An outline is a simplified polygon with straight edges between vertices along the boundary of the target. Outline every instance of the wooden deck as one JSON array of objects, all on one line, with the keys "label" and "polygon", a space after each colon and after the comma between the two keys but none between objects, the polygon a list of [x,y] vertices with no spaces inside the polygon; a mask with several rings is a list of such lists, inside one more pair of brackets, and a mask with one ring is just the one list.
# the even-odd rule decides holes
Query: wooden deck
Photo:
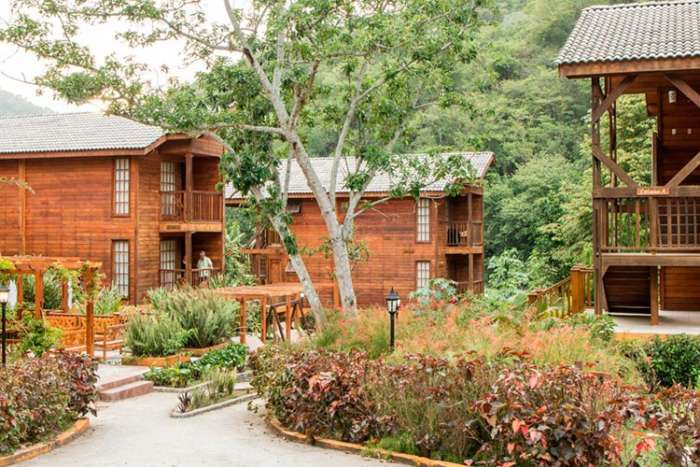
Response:
[{"label": "wooden deck", "polygon": [[615,333],[622,337],[651,337],[657,335],[666,335],[683,334],[700,335],[700,311],[675,311],[661,310],[659,313],[660,317],[660,321],[658,325],[652,327],[648,316],[613,316],[614,320],[616,324]]}]

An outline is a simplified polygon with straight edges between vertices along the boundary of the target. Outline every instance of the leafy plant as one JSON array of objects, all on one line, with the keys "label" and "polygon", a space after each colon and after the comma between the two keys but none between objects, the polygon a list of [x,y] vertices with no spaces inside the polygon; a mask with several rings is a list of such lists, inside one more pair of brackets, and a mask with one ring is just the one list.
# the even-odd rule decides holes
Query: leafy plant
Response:
[{"label": "leafy plant", "polygon": [[154,382],[155,386],[171,387],[176,388],[181,388],[189,386],[198,378],[199,374],[197,370],[193,369],[190,365],[183,364],[162,368],[150,368],[144,375],[144,379]]},{"label": "leafy plant", "polygon": [[182,328],[189,331],[185,346],[199,348],[208,347],[219,343],[234,334],[233,324],[237,319],[238,304],[220,297],[213,290],[185,288],[173,290],[165,293],[160,291],[149,293],[149,298],[155,310],[167,314],[178,321]]},{"label": "leafy plant", "polygon": [[37,320],[29,316],[25,316],[22,323],[22,338],[18,346],[17,350],[21,355],[30,352],[36,356],[41,356],[46,352],[55,347],[58,343],[62,335],[62,330],[58,328],[53,328],[49,326],[42,320]]},{"label": "leafy plant", "polygon": [[125,342],[134,356],[167,356],[175,354],[184,347],[189,335],[188,331],[183,329],[178,320],[166,314],[135,314],[131,316],[127,323],[125,331]]},{"label": "leafy plant", "polygon": [[185,411],[189,411],[211,405],[234,396],[236,391],[235,387],[237,379],[237,375],[236,370],[218,368],[214,368],[207,371],[204,376],[204,384],[193,389],[190,394],[191,398],[189,404],[185,407]]},{"label": "leafy plant", "polygon": [[24,444],[37,442],[64,429],[79,417],[89,413],[95,413],[96,390],[95,386],[97,365],[88,358],[69,353],[60,352],[54,355],[45,354],[41,357],[23,359],[4,369],[0,369],[0,454],[9,454]]},{"label": "leafy plant", "polygon": [[232,343],[221,349],[213,350],[205,354],[192,364],[202,370],[204,370],[210,367],[232,369],[239,369],[244,366],[248,355],[248,349],[247,345],[238,343]]},{"label": "leafy plant", "polygon": [[690,388],[694,386],[700,375],[700,337],[685,335],[672,335],[665,339],[655,338],[644,348],[649,358],[654,377],[660,385],[667,387],[677,384]]}]

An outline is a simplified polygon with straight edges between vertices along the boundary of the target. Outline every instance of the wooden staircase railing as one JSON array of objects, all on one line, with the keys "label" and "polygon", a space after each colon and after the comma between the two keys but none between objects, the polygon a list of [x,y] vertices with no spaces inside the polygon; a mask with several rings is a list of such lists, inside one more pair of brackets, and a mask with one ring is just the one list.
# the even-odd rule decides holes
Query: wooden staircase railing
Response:
[{"label": "wooden staircase railing", "polygon": [[545,312],[551,313],[559,317],[564,317],[584,311],[588,307],[593,307],[593,269],[582,266],[575,266],[571,271],[568,277],[553,285],[547,288],[534,290],[528,294],[528,307],[542,313]]}]

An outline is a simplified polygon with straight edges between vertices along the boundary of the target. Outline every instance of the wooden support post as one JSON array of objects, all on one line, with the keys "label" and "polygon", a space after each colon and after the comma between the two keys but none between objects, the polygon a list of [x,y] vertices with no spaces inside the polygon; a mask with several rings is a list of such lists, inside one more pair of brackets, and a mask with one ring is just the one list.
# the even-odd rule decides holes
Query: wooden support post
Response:
[{"label": "wooden support post", "polygon": [[193,282],[192,269],[193,260],[192,241],[192,232],[185,232],[185,257],[186,261],[185,266],[185,279],[188,286],[192,286]]},{"label": "wooden support post", "polygon": [[261,326],[261,339],[262,343],[265,343],[267,338],[267,297],[262,297],[259,302],[260,306]]},{"label": "wooden support post", "polygon": [[[20,235],[20,255],[26,254],[26,239],[27,211],[27,189],[19,187],[19,203],[20,215],[19,219]],[[18,163],[18,177],[20,181],[26,183],[26,159],[20,159]]]},{"label": "wooden support post", "polygon": [[240,343],[245,345],[247,338],[247,301],[245,298],[241,298],[240,301]]},{"label": "wooden support post", "polygon": [[69,311],[68,295],[68,282],[66,281],[62,281],[61,288],[61,307],[62,311],[66,313]]},{"label": "wooden support post", "polygon": [[[600,142],[600,117],[606,109],[601,103],[602,99],[602,91],[600,85],[600,77],[594,76],[592,79],[592,89],[591,104],[593,119],[592,117],[591,135],[593,151],[592,158],[592,184],[594,190],[602,187],[601,172],[601,154],[596,152],[595,148],[599,148]],[[593,244],[593,262],[595,273],[595,314],[599,316],[602,312],[603,295],[604,291],[603,282],[603,276],[601,254],[601,241],[600,229],[602,216],[601,209],[603,206],[599,200],[594,199],[592,208],[593,226],[592,238]],[[598,114],[596,119],[595,117],[596,111]]]},{"label": "wooden support post", "polygon": [[[94,298],[88,295],[86,306],[86,352],[91,358],[94,357],[94,343],[95,339],[94,320]],[[84,279],[84,284],[88,284],[92,282],[94,271],[88,270],[85,275]]]},{"label": "wooden support post", "polygon": [[23,305],[24,301],[23,279],[23,275],[18,273],[17,276],[16,280],[17,298],[17,302],[18,306],[19,306]]},{"label": "wooden support post", "polygon": [[39,271],[35,273],[35,296],[34,313],[35,319],[43,319],[44,290],[43,283],[43,271]]},{"label": "wooden support post", "polygon": [[193,182],[193,154],[187,153],[185,156],[185,193],[184,198],[185,217],[185,221],[191,221],[193,212],[192,213],[193,208],[192,204],[193,200],[192,198]]},{"label": "wooden support post", "polygon": [[650,268],[650,303],[651,325],[655,326],[659,324],[659,305],[658,300],[659,296],[658,277],[658,267],[654,266]]},{"label": "wooden support post", "polygon": [[571,269],[570,278],[571,308],[569,313],[579,313],[585,310],[585,271],[578,265]]},{"label": "wooden support post", "polygon": [[287,342],[291,342],[292,312],[292,298],[289,294],[286,296],[285,313],[285,337]]}]

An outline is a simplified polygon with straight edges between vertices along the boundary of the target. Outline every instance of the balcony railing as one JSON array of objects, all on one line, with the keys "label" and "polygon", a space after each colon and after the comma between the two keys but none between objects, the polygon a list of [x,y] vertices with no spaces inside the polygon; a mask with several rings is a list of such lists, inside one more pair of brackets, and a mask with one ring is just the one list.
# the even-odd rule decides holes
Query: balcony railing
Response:
[{"label": "balcony railing", "polygon": [[165,192],[160,192],[160,216],[162,220],[177,221],[218,222],[222,221],[222,206],[223,200],[221,192],[195,191],[190,192],[184,191],[167,191]]},{"label": "balcony railing", "polygon": [[445,224],[446,234],[446,240],[447,246],[454,247],[466,247],[479,246],[483,245],[483,241],[481,227],[481,221],[473,221],[471,222],[453,222]]},{"label": "balcony railing", "polygon": [[[187,284],[186,277],[186,269],[160,269],[160,286],[166,288],[170,288]],[[192,278],[190,284],[193,287],[198,287],[204,285],[211,277],[215,276],[221,272],[221,268],[212,268],[210,269],[192,269]]]},{"label": "balcony railing", "polygon": [[647,198],[626,198],[602,199],[602,208],[598,223],[598,235],[601,252],[642,252],[700,250],[700,198],[676,197],[649,197]]}]

